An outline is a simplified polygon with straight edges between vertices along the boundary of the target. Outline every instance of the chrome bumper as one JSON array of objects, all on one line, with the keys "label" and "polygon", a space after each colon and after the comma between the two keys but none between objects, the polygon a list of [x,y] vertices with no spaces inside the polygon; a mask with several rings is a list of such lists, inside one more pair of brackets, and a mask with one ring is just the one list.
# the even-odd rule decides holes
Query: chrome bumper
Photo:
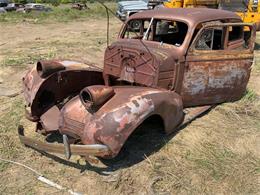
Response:
[{"label": "chrome bumper", "polygon": [[109,148],[105,145],[100,144],[84,145],[68,144],[68,140],[66,135],[63,136],[63,144],[59,143],[49,143],[36,140],[32,138],[26,137],[24,134],[24,130],[23,126],[20,125],[18,128],[18,133],[20,141],[26,146],[30,147],[37,150],[51,153],[64,154],[65,154],[66,158],[69,159],[71,155],[79,155],[84,157],[91,156],[105,156],[109,154],[110,152]]}]

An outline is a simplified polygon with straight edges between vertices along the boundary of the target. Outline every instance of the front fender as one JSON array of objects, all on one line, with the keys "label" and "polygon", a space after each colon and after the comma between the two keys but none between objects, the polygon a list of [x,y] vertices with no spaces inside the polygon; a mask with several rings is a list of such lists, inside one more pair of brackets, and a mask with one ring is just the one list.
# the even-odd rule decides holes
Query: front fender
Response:
[{"label": "front fender", "polygon": [[81,89],[87,86],[97,84],[104,84],[102,73],[101,71],[94,67],[89,65],[71,61],[50,61],[49,64],[59,64],[64,67],[58,71],[53,71],[49,76],[45,77],[41,77],[38,70],[35,67],[28,72],[23,78],[23,87],[24,95],[27,105],[31,110],[27,109],[28,116],[29,114],[31,118],[38,118],[50,108],[55,105],[62,103],[66,98],[77,95]]},{"label": "front fender", "polygon": [[[165,130],[168,134],[179,124],[183,121],[183,108],[181,98],[179,95],[171,91],[142,87],[114,87],[115,95],[94,114],[89,113],[85,110],[84,114],[81,115],[85,118],[80,121],[86,125],[76,132],[72,130],[74,134],[78,134],[80,137],[83,144],[103,144],[108,146],[111,152],[111,154],[107,157],[112,157],[116,156],[130,135],[144,120],[153,115],[158,115],[163,119]],[[79,97],[72,100],[73,105],[69,103],[63,108],[62,112],[63,124],[60,128],[61,133],[68,133],[68,126],[75,126],[77,118],[84,108],[80,103]],[[67,125],[71,122],[75,125]],[[75,112],[74,113],[72,117],[71,112]]]}]

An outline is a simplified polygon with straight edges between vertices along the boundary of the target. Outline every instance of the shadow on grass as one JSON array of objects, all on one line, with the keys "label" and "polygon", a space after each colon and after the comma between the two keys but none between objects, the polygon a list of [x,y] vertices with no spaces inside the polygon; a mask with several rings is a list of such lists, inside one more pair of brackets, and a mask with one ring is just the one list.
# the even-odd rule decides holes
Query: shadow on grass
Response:
[{"label": "shadow on grass", "polygon": [[[92,165],[87,161],[85,166],[78,163],[80,162],[72,162],[51,154],[45,152],[39,151],[39,152],[47,157],[52,159],[57,162],[78,169],[82,172],[87,171],[93,171],[101,175],[110,175],[110,173],[115,171],[119,169],[130,167],[144,160],[152,154],[157,152],[163,147],[172,139],[183,129],[189,124],[189,123],[176,129],[171,135],[166,135],[163,130],[163,125],[161,120],[155,117],[152,117],[147,120],[135,130],[135,132],[130,136],[122,149],[119,154],[115,158],[111,159],[106,159],[98,158],[106,167],[99,167],[94,164]],[[49,142],[54,142],[54,141],[62,143],[61,135],[57,133],[50,135],[45,140]],[[203,113],[200,117],[208,113],[210,111]]]}]

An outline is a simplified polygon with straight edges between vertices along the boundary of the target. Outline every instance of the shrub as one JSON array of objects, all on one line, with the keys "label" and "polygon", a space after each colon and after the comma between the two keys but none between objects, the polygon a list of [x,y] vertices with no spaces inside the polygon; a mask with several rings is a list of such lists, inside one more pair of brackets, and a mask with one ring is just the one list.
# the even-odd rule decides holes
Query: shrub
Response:
[{"label": "shrub", "polygon": [[54,6],[59,6],[61,2],[61,0],[49,0],[44,3],[48,3]]}]

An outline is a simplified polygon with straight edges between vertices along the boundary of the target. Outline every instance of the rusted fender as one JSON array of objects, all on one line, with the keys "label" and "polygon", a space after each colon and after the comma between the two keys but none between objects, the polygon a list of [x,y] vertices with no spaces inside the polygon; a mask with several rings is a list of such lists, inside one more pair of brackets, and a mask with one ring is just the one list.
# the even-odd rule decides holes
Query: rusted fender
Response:
[{"label": "rusted fender", "polygon": [[59,104],[62,106],[62,104],[66,98],[75,96],[86,86],[97,84],[102,84],[104,83],[102,74],[102,70],[92,65],[89,65],[78,62],[72,61],[39,61],[36,66],[29,71],[27,73],[23,78],[23,87],[25,100],[27,105],[29,109],[26,110],[26,115],[29,120],[36,121],[41,117],[41,115],[54,105]]},{"label": "rusted fender", "polygon": [[113,87],[114,93],[113,97],[94,113],[89,112],[83,104],[81,99],[78,95],[71,100],[62,108],[59,129],[62,134],[67,134],[71,136],[79,138],[83,144],[103,144],[109,147],[111,153],[103,157],[111,158],[116,156],[130,135],[144,120],[153,115],[157,115],[161,117],[163,121],[166,133],[170,133],[183,121],[183,107],[181,97],[177,94],[171,91],[144,87],[137,87],[123,86],[121,87]]}]

